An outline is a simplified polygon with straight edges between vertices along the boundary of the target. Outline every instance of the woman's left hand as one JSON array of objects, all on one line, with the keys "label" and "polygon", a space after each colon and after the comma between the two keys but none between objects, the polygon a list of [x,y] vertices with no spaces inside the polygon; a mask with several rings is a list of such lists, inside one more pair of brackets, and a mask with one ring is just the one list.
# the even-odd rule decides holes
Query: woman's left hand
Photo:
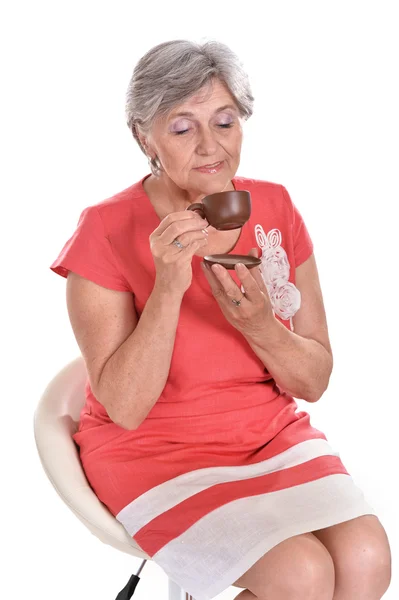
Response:
[{"label": "woman's left hand", "polygon": [[[275,319],[267,289],[258,266],[250,270],[244,265],[235,267],[235,271],[245,291],[244,295],[229,273],[227,269],[220,265],[208,266],[202,262],[204,275],[209,283],[213,294],[219,305],[226,319],[245,336],[256,337],[274,323]],[[257,249],[253,248],[248,254],[257,257]],[[232,300],[237,300],[241,303],[237,305]]]}]

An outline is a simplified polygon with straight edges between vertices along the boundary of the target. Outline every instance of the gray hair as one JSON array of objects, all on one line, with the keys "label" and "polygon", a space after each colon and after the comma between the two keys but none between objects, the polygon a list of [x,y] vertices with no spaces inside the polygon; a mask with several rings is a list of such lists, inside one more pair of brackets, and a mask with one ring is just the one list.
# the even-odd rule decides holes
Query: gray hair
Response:
[{"label": "gray hair", "polygon": [[[142,151],[146,153],[139,139],[138,132],[148,133],[155,119],[170,112],[176,105],[180,104],[197,92],[206,84],[215,78],[224,83],[235,100],[242,118],[247,119],[253,114],[253,98],[247,75],[236,55],[224,44],[214,41],[210,41],[200,44],[184,40],[174,40],[157,45],[145,54],[136,65],[128,87],[126,99],[126,117],[128,126]],[[153,174],[158,175],[162,167],[158,158],[149,161]]]}]

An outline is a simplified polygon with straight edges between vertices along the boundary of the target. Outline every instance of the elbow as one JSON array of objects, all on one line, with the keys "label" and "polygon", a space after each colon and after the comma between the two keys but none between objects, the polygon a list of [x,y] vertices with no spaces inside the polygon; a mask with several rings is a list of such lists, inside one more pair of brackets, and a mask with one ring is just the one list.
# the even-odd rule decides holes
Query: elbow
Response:
[{"label": "elbow", "polygon": [[117,426],[128,431],[132,431],[137,429],[141,423],[138,422],[137,419],[132,419],[132,415],[128,415],[124,412],[118,411],[107,411],[110,418]]},{"label": "elbow", "polygon": [[146,398],[138,394],[136,395],[140,397],[140,404],[138,405],[134,403],[133,397],[126,400],[124,408],[119,406],[115,409],[111,418],[119,427],[130,431],[138,429],[145,420],[156,402],[156,399],[152,398]]},{"label": "elbow", "polygon": [[127,414],[126,410],[121,410],[120,406],[115,406],[115,401],[108,401],[99,395],[97,399],[104,408],[109,418],[114,424],[123,429],[128,430],[133,430],[137,429],[140,423],[137,422],[137,419],[133,418],[132,414]]},{"label": "elbow", "polygon": [[303,399],[310,403],[315,403],[319,401],[327,389],[328,388],[331,371],[325,381],[319,383],[319,385],[314,385],[311,389],[307,391],[305,396]]},{"label": "elbow", "polygon": [[[111,421],[123,429],[130,431],[138,429],[146,418],[158,398],[148,397],[134,390],[129,395],[120,394],[118,398],[114,391],[107,392],[103,389],[96,397],[104,407]],[[135,398],[140,398],[140,402],[135,402]],[[121,396],[124,399],[121,401]]]},{"label": "elbow", "polygon": [[[101,390],[97,388],[95,392],[92,388],[94,394],[99,403],[103,406],[110,420],[119,427],[126,430],[136,430],[142,422],[137,420],[137,414],[133,415],[132,411],[128,411],[120,405],[120,401],[116,401],[114,394],[106,394],[104,389]],[[129,404],[128,400],[125,404]]]},{"label": "elbow", "polygon": [[328,366],[323,375],[321,372],[318,380],[314,381],[312,387],[307,392],[305,400],[311,403],[315,403],[319,401],[327,389],[329,384],[330,379],[333,367],[333,360],[331,354]]},{"label": "elbow", "polygon": [[303,400],[309,403],[315,403],[319,401],[326,390],[327,389],[327,385],[321,387],[319,386],[306,387],[302,386],[296,390],[290,390],[286,387],[284,388],[277,384],[281,392],[287,393],[295,398]]},{"label": "elbow", "polygon": [[281,391],[288,394],[293,397],[298,399],[303,400],[309,403],[314,403],[318,402],[324,393],[327,388],[327,385],[322,388],[315,386],[310,387],[308,386],[305,387],[303,384],[296,389],[297,390],[292,389],[292,390],[277,384],[280,390]]},{"label": "elbow", "polygon": [[114,420],[114,423],[119,426],[119,427],[128,431],[132,431],[137,429],[139,425],[130,421],[124,420]]},{"label": "elbow", "polygon": [[139,425],[134,421],[132,421],[131,417],[130,419],[122,416],[112,416],[110,415],[111,420],[119,427],[128,431],[132,431],[137,429]]},{"label": "elbow", "polygon": [[139,411],[137,407],[129,406],[129,410],[120,407],[116,407],[112,410],[107,411],[110,418],[114,423],[123,429],[130,431],[138,429],[146,418],[149,411],[146,413]]},{"label": "elbow", "polygon": [[318,391],[315,390],[310,393],[306,394],[306,397],[302,398],[306,401],[310,403],[315,403],[319,401],[324,393],[325,390],[321,391],[322,392]]}]

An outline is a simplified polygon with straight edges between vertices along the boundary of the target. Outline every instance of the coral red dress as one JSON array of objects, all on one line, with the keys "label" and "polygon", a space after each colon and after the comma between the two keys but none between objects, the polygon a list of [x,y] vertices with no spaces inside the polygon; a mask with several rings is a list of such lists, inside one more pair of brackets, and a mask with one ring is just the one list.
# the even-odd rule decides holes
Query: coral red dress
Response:
[{"label": "coral red dress", "polygon": [[[233,583],[270,549],[289,537],[327,527],[366,514],[375,514],[323,433],[312,426],[308,413],[299,410],[293,397],[281,391],[241,334],[227,322],[211,292],[200,266],[202,258],[193,256],[193,282],[183,298],[168,380],[161,396],[138,429],[129,432],[113,423],[86,383],[87,401],[82,412],[78,431],[74,436],[87,477],[96,494],[123,525],[139,546],[175,581],[198,600],[209,600]],[[84,210],[76,230],[50,268],[65,278],[70,270],[106,288],[132,293],[139,317],[154,286],[155,270],[148,237],[160,222],[143,188],[143,180],[116,195]],[[253,246],[262,249],[262,271],[277,319],[292,329],[292,317],[300,307],[300,292],[295,286],[295,269],[313,253],[312,243],[304,223],[285,188],[278,184],[237,177],[233,180],[235,188],[250,190],[253,210],[232,252],[246,255]]]}]

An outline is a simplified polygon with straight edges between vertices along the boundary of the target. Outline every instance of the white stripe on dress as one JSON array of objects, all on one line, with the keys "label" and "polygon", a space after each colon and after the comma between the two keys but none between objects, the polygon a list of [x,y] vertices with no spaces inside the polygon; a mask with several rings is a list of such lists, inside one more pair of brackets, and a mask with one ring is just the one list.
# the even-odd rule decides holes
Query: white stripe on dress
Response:
[{"label": "white stripe on dress", "polygon": [[152,557],[164,572],[197,600],[209,600],[219,594],[240,577],[271,548],[290,537],[330,526],[366,514],[376,514],[365,500],[362,492],[354,483],[352,478],[345,474],[335,474],[313,481],[282,490],[235,500],[214,510],[200,519],[181,535],[168,543]]},{"label": "white stripe on dress", "polygon": [[185,473],[169,480],[149,490],[123,508],[116,516],[128,532],[132,536],[149,522],[163,513],[190,497],[217,484],[248,479],[268,474],[293,467],[318,457],[330,455],[339,457],[339,453],[335,452],[326,440],[317,438],[302,442],[269,459],[249,465],[212,467],[199,469]]}]

